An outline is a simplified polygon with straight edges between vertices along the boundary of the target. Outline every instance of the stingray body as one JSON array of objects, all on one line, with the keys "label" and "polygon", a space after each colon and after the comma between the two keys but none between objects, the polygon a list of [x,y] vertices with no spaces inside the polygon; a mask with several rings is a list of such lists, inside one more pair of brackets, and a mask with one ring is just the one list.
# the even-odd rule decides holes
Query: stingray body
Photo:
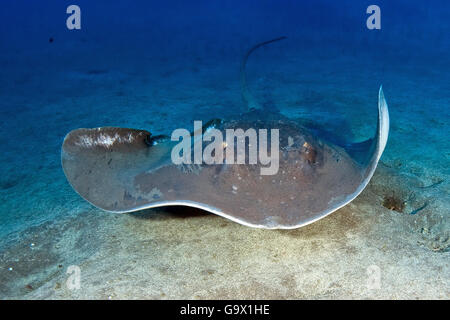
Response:
[{"label": "stingray body", "polygon": [[[224,161],[219,164],[174,164],[171,160],[171,152],[176,143],[165,137],[153,137],[149,131],[111,127],[74,130],[65,137],[62,150],[62,163],[65,174],[72,187],[87,201],[104,210],[114,212],[130,212],[150,208],[173,205],[183,205],[203,209],[247,226],[274,229],[287,229],[300,227],[320,219],[350,202],[365,188],[373,174],[386,144],[389,130],[389,119],[387,105],[380,87],[378,106],[378,123],[375,137],[362,143],[338,146],[321,139],[294,121],[281,117],[262,118],[257,111],[251,111],[235,120],[213,122],[213,127],[223,133],[232,128],[279,129],[279,169],[275,175],[261,175],[261,164],[226,164],[227,153],[223,152]],[[248,91],[244,71],[246,60],[255,48],[274,41],[269,41],[251,48],[242,63],[242,92],[244,100],[251,109],[259,109],[258,105]],[[249,142],[245,140],[247,150]]]}]

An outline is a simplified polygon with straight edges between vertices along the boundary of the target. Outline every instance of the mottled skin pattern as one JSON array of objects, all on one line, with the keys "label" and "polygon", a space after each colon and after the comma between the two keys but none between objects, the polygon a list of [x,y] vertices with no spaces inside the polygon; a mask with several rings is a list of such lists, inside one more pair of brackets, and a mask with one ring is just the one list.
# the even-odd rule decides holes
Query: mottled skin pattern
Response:
[{"label": "mottled skin pattern", "polygon": [[[219,129],[234,128],[278,128],[280,133],[280,160],[278,174],[265,176],[260,174],[260,164],[252,165],[227,164],[199,165],[173,165],[170,159],[170,151],[174,143],[170,141],[152,146],[145,142],[149,132],[130,129],[109,128],[95,129],[79,129],[69,133],[64,142],[62,156],[63,167],[68,180],[81,196],[96,206],[109,211],[125,212],[166,202],[189,201],[215,208],[249,225],[262,225],[270,227],[282,226],[287,227],[307,223],[332,207],[336,207],[348,196],[355,192],[363,179],[363,169],[341,148],[327,144],[313,137],[303,128],[290,121],[282,120],[254,122],[230,121],[223,124]],[[86,145],[82,142],[87,140],[90,144]],[[85,139],[86,135],[94,139]],[[116,140],[111,144],[114,136]]]}]

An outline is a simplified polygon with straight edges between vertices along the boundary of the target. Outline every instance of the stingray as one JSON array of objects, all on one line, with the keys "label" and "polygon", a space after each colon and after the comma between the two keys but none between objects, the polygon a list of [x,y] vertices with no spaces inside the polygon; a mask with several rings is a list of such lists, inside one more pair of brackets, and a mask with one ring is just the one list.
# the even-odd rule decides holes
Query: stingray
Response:
[{"label": "stingray", "polygon": [[[114,127],[84,128],[73,130],[65,137],[62,148],[62,167],[69,183],[80,196],[95,206],[108,212],[125,213],[165,206],[188,206],[205,210],[249,227],[273,229],[288,229],[297,228],[319,220],[349,203],[363,191],[372,177],[387,142],[389,127],[388,107],[381,86],[378,97],[378,121],[374,137],[359,143],[335,143],[320,136],[317,131],[310,130],[294,120],[284,117],[280,113],[265,109],[257,102],[248,89],[245,71],[247,59],[254,50],[264,45],[283,39],[284,37],[257,44],[249,50],[242,61],[241,68],[242,97],[248,109],[234,118],[226,120],[221,119],[211,120],[201,129],[203,133],[212,128],[224,133],[231,128],[255,128],[278,129],[279,134],[278,171],[272,175],[261,175],[262,163],[230,164],[226,162],[207,164],[176,164],[172,161],[171,152],[178,142],[165,135],[156,136],[145,130]],[[325,136],[339,136],[338,131]],[[244,138],[246,147],[250,147],[248,140]],[[227,158],[228,153],[224,152],[222,157]],[[224,151],[228,146],[224,143]]]}]

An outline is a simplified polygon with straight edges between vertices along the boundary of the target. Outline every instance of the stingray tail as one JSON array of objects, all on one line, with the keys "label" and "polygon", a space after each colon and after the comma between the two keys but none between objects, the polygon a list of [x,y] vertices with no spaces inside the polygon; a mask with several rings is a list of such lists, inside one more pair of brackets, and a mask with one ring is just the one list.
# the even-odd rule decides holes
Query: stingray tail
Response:
[{"label": "stingray tail", "polygon": [[261,47],[268,44],[281,40],[285,39],[287,37],[283,36],[274,39],[259,43],[254,46],[247,51],[242,60],[240,71],[241,83],[241,92],[244,102],[249,110],[253,110],[262,109],[262,106],[258,103],[250,92],[248,88],[245,70],[246,65],[248,58],[252,52]]}]

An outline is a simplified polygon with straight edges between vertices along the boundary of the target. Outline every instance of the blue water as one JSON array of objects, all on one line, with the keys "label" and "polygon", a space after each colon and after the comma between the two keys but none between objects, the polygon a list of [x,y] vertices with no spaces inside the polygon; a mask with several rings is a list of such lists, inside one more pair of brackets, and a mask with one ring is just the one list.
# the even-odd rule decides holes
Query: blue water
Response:
[{"label": "blue water", "polygon": [[[5,0],[0,3],[0,169],[0,239],[5,239],[32,226],[82,212],[91,207],[70,188],[63,174],[60,163],[60,149],[65,133],[80,127],[115,126],[146,129],[155,134],[167,133],[178,127],[192,127],[192,121],[231,116],[245,111],[239,89],[239,66],[242,55],[254,44],[280,36],[288,38],[255,52],[248,64],[250,89],[260,102],[290,117],[322,124],[347,139],[357,141],[371,137],[375,129],[378,88],[382,83],[391,113],[391,134],[382,162],[405,174],[418,176],[425,185],[442,180],[438,187],[447,196],[450,161],[449,125],[450,113],[450,1],[354,1],[268,1],[264,0],[244,1],[106,1],[102,0],[44,1]],[[81,9],[81,30],[67,30],[66,25],[66,7],[76,3]],[[368,30],[366,8],[375,3],[381,8],[381,30]],[[442,212],[448,218],[448,207]]]}]

